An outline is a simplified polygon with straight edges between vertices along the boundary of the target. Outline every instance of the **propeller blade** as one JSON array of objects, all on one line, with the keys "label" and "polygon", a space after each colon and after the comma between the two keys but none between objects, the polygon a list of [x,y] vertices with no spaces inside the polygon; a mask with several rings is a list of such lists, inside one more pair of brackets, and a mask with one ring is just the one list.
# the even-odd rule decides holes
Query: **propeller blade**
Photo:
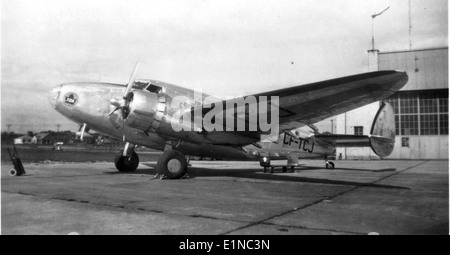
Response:
[{"label": "propeller blade", "polygon": [[125,120],[128,114],[129,108],[129,104],[132,99],[132,97],[131,90],[135,80],[139,66],[140,62],[138,61],[137,61],[129,81],[122,100],[114,99],[110,99],[110,104],[117,107],[110,113],[110,114],[114,113],[117,109],[121,109],[122,117],[122,123],[123,141],[125,142],[126,139],[125,134]]},{"label": "propeller blade", "polygon": [[140,62],[138,60],[134,68],[134,69],[127,86],[126,90],[124,94],[124,99],[128,97],[128,95],[130,92],[134,83],[134,81],[136,77]]},{"label": "propeller blade", "polygon": [[123,117],[124,115],[124,109],[122,109],[122,129],[123,141],[124,143],[126,139],[125,134],[125,118]]},{"label": "propeller blade", "polygon": [[80,140],[83,141],[84,139],[84,135],[86,127],[87,126],[86,123],[83,123],[82,127],[81,125],[81,131]]},{"label": "propeller blade", "polygon": [[107,114],[107,116],[109,116],[116,112],[119,108],[120,109],[119,107],[115,107],[114,109]]}]

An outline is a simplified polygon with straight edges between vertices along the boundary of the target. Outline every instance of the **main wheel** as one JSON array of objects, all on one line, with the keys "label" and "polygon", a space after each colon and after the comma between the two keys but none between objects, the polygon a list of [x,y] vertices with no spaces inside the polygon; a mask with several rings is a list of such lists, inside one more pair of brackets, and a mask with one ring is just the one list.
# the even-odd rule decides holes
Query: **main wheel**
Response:
[{"label": "main wheel", "polygon": [[335,167],[334,163],[332,162],[326,162],[326,168],[329,169],[334,169]]},{"label": "main wheel", "polygon": [[175,150],[167,150],[161,155],[157,162],[156,168],[158,172],[158,174],[167,176],[170,179],[179,179],[183,177],[187,172],[187,164],[185,156],[181,153]]},{"label": "main wheel", "polygon": [[123,150],[120,150],[115,159],[115,165],[119,172],[132,172],[136,170],[139,164],[139,158],[136,152],[133,151],[131,157],[129,157],[123,156]]}]

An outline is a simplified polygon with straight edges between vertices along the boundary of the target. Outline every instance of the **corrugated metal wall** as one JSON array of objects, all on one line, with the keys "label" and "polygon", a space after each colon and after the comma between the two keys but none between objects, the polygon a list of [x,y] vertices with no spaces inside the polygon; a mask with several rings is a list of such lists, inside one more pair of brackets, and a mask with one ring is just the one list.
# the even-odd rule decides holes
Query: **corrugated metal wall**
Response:
[{"label": "corrugated metal wall", "polygon": [[409,78],[408,84],[401,90],[414,90],[437,89],[448,88],[448,48],[440,48],[438,49],[431,49],[411,51],[395,52],[385,52],[379,53],[378,60],[379,60],[378,69],[381,70],[402,70],[407,71]]},{"label": "corrugated metal wall", "polygon": [[[411,51],[391,52],[387,52],[379,53],[379,70],[402,70],[407,71],[409,78],[408,84],[401,91],[421,90],[448,89],[448,48],[437,48],[435,49],[428,49]],[[393,152],[388,158],[411,159],[448,159],[448,135],[408,136],[404,136],[398,135],[396,139],[396,144]],[[410,146],[402,147],[402,137],[408,137]]]}]

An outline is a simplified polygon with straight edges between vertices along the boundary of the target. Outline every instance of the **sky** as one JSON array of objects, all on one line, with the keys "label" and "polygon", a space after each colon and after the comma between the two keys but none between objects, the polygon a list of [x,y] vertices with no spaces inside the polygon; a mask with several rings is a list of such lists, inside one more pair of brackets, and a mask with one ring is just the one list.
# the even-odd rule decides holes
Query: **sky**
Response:
[{"label": "sky", "polygon": [[368,71],[367,50],[371,48],[372,26],[372,14],[382,11],[389,6],[389,10],[374,19],[375,46],[382,52],[400,50],[417,49],[448,46],[448,0],[411,0],[411,10],[407,0],[263,0],[256,1],[230,0],[213,1],[209,0],[165,0],[161,1],[135,0],[1,0],[1,130],[18,132],[56,130],[59,123],[61,130],[76,130],[78,126],[57,113],[48,103],[48,92],[56,85],[67,82],[95,81],[121,83],[127,83],[135,63],[140,60],[138,79],[154,79],[195,89],[200,89],[205,93],[221,97],[238,96],[356,74]]}]

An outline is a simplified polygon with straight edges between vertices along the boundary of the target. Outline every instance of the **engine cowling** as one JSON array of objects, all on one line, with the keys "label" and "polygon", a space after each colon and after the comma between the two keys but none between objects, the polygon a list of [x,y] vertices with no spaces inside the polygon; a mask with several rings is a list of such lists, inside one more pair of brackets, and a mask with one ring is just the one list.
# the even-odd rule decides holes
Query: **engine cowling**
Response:
[{"label": "engine cowling", "polygon": [[167,110],[166,96],[160,92],[160,94],[150,93],[146,91],[132,91],[132,100],[129,105],[129,113],[125,121],[128,126],[144,131],[155,131],[159,127],[160,123],[165,117]]}]

